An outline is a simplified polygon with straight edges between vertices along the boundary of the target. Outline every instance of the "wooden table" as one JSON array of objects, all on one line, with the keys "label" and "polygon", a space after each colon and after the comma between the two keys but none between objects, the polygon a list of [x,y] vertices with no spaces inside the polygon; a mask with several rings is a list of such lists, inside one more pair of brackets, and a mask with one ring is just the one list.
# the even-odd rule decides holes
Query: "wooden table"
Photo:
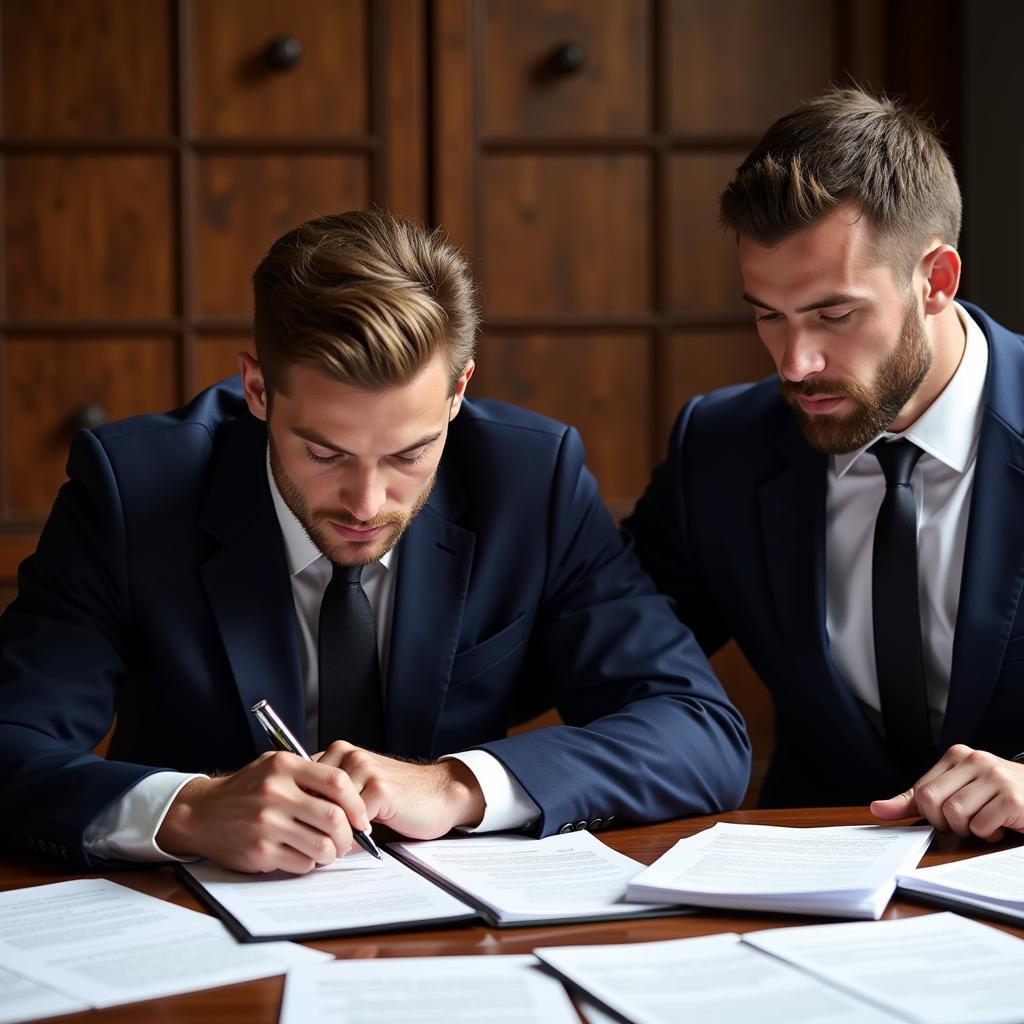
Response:
[{"label": "wooden table", "polygon": [[[642,942],[807,923],[823,923],[823,918],[707,911],[678,917],[594,924],[501,929],[472,925],[422,931],[399,932],[322,941],[309,944],[343,959],[404,956],[526,954],[540,946],[594,943]],[[48,1020],[73,1022],[187,1022],[194,1024],[277,1024],[284,979],[279,977]],[[719,821],[797,826],[843,825],[877,823],[864,808],[744,811],[600,833],[603,842],[644,863],[651,863],[678,839],[695,833]],[[110,877],[121,884],[204,913],[203,906],[180,884],[169,867],[152,867],[140,870],[113,873]],[[0,860],[0,891],[84,876],[64,874],[59,868],[23,860]],[[1005,847],[938,834],[922,863],[925,867]],[[884,914],[886,919],[907,917],[934,911],[896,898]],[[996,925],[1024,939],[1024,928]]]}]

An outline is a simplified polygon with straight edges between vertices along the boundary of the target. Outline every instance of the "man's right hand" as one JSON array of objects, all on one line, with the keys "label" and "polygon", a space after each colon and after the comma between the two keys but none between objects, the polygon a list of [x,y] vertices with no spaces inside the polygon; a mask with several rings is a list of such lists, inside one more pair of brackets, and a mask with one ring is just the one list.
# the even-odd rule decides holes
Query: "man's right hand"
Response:
[{"label": "man's right hand", "polygon": [[283,752],[270,752],[231,775],[206,779],[193,779],[182,788],[171,805],[155,837],[160,849],[177,856],[204,856],[229,869],[252,873],[282,870],[302,875],[347,853],[352,847],[352,828],[369,831],[369,819],[362,799],[345,771]]}]

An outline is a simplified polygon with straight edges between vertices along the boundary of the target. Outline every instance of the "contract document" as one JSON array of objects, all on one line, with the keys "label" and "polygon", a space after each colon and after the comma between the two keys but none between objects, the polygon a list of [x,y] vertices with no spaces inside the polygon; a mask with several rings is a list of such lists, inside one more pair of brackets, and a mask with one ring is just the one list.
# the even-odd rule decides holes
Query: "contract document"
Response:
[{"label": "contract document", "polygon": [[536,1024],[578,1024],[578,1018],[560,983],[545,974],[530,956],[455,956],[340,961],[289,971],[279,1024],[409,1024]]},{"label": "contract document", "polygon": [[680,841],[631,882],[627,898],[638,901],[682,903],[708,907],[875,919],[880,918],[895,888],[897,875],[917,866],[933,834],[930,827],[857,826],[801,828],[717,823],[711,828]]},{"label": "contract document", "polygon": [[497,925],[569,922],[655,915],[666,912],[662,906],[626,901],[625,896],[630,880],[643,870],[643,865],[608,847],[589,832],[577,831],[538,840],[516,835],[494,835],[389,844],[389,848],[440,883],[476,904],[490,923]]},{"label": "contract document", "polygon": [[262,947],[240,946],[216,919],[138,892],[103,878],[63,882],[0,893],[0,967],[90,1007],[98,1008],[203,989],[285,973],[292,965],[329,959],[331,955],[282,942]]},{"label": "contract document", "polygon": [[923,1024],[1019,1024],[1024,1018],[1024,941],[989,926],[947,912],[889,921],[808,926],[760,931],[745,935],[743,940],[865,1000]]},{"label": "contract document", "polygon": [[454,839],[388,844],[383,863],[359,851],[300,877],[286,874],[245,875],[205,863],[181,865],[184,877],[242,941],[276,938],[307,939],[483,919],[493,926],[665,915],[680,912],[661,905],[639,905],[623,900],[628,883],[644,866],[610,849],[589,833],[575,832],[539,840],[517,835],[466,836]]},{"label": "contract document", "polygon": [[392,856],[380,861],[360,850],[304,875],[275,872],[257,875],[234,872],[205,861],[182,865],[186,879],[191,879],[198,894],[217,912],[237,937],[245,941],[277,938],[310,939],[420,925],[425,926],[474,919],[477,911],[443,891]]},{"label": "contract document", "polygon": [[[681,1021],[712,1021],[716,1024],[879,1024],[896,1024],[897,1018],[741,942],[739,934],[728,933],[704,937],[646,943],[538,948],[534,955],[572,985],[635,1024],[677,1024]],[[587,1019],[598,1016],[585,1008]]]},{"label": "contract document", "polygon": [[915,895],[926,902],[956,909],[960,906],[968,907],[985,916],[1019,925],[1024,919],[1024,846],[1013,849],[981,855],[960,861],[912,871],[898,877],[897,884],[900,889]]}]

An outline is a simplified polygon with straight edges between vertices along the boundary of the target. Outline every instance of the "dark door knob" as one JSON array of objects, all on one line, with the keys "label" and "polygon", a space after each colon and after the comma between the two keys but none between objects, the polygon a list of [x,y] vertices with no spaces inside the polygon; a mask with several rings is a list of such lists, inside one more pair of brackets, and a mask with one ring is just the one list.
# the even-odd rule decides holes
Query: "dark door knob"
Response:
[{"label": "dark door knob", "polygon": [[585,66],[587,55],[585,48],[581,44],[574,42],[566,42],[558,46],[552,53],[550,59],[550,68],[559,75],[570,75],[578,73]]},{"label": "dark door knob", "polygon": [[77,427],[85,429],[95,428],[107,422],[107,412],[101,404],[93,402],[80,407],[74,415],[74,422]]},{"label": "dark door knob", "polygon": [[264,52],[265,59],[271,68],[278,70],[287,70],[296,66],[300,61],[302,54],[302,46],[297,38],[281,36],[274,39],[268,44]]}]

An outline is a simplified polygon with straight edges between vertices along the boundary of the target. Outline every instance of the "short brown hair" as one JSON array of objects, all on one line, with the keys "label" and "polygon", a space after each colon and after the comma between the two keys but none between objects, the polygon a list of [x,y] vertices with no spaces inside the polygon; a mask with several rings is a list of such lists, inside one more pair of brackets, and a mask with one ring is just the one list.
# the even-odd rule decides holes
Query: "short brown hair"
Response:
[{"label": "short brown hair", "polygon": [[274,243],[253,274],[254,328],[257,353],[268,389],[286,391],[289,367],[301,362],[354,387],[366,390],[378,390],[407,382],[440,351],[447,357],[451,390],[473,354],[479,319],[475,291],[464,256],[437,230],[433,231],[380,210],[347,212],[313,219],[288,232]]},{"label": "short brown hair", "polygon": [[909,279],[923,248],[933,236],[955,247],[959,238],[962,203],[955,173],[932,125],[918,114],[885,97],[876,98],[857,88],[833,88],[775,121],[738,169],[735,177],[720,197],[720,223],[764,246],[775,245],[793,233],[819,221],[842,203],[851,202],[863,212],[877,232],[880,259],[891,264],[898,278]]}]

